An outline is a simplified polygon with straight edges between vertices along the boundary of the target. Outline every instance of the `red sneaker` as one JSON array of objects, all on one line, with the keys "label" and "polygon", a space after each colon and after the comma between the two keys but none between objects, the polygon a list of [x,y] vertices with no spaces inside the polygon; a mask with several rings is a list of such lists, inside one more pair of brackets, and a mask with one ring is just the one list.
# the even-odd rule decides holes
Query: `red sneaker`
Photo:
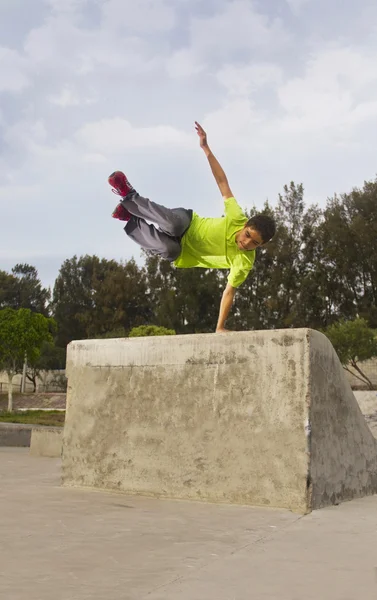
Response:
[{"label": "red sneaker", "polygon": [[115,210],[113,211],[112,216],[114,218],[123,221],[129,221],[132,215],[129,212],[122,204],[118,204]]},{"label": "red sneaker", "polygon": [[123,197],[127,196],[131,192],[135,191],[133,187],[129,182],[127,178],[123,172],[119,171],[115,171],[109,176],[108,181],[112,187],[112,191],[116,194]]}]

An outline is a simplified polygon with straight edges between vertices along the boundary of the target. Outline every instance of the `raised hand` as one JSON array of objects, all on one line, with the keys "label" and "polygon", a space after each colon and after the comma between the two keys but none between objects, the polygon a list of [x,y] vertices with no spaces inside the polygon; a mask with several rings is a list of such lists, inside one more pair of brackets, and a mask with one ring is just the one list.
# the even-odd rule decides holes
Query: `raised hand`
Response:
[{"label": "raised hand", "polygon": [[207,148],[208,146],[207,138],[207,134],[199,123],[195,121],[195,128],[200,139],[200,147],[203,148]]}]

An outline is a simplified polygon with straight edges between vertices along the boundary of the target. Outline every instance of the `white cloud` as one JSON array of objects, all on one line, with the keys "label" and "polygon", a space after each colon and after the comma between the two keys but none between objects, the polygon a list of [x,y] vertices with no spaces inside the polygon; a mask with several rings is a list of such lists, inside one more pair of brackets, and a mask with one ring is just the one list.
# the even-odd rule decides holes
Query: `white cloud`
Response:
[{"label": "white cloud", "polygon": [[[289,78],[273,65],[265,66],[252,64],[240,66],[228,65],[217,73],[217,78],[227,89],[228,95],[221,107],[208,113],[203,122],[208,129],[215,145],[225,149],[240,150],[245,161],[263,158],[279,166],[283,161],[299,164],[304,158],[324,156],[341,148],[351,151],[363,145],[357,133],[358,128],[374,121],[377,125],[377,77],[372,56],[348,47],[331,47],[321,49],[311,56],[302,77]],[[258,86],[268,85],[268,95],[274,102],[264,105],[254,93]],[[281,154],[284,150],[284,160]]]},{"label": "white cloud", "polygon": [[[351,126],[363,119],[370,116],[376,104],[370,100],[372,91],[376,96],[377,88],[377,73],[374,67],[374,58],[349,48],[332,48],[321,50],[311,58],[307,65],[306,73],[303,77],[291,79],[278,90],[279,101],[287,114],[283,128],[287,131],[315,132],[320,128],[326,128],[328,135],[337,132],[344,127],[348,127],[348,132],[351,133]],[[369,109],[363,108],[366,103]]]},{"label": "white cloud", "polygon": [[[81,77],[95,72],[104,65],[112,70],[118,69],[123,71],[125,79],[155,69],[159,60],[158,56],[147,41],[131,32],[127,33],[121,30],[115,31],[109,29],[104,22],[99,29],[81,29],[69,13],[59,16],[50,17],[40,26],[30,31],[24,43],[24,48],[30,64],[40,72],[41,68],[50,71],[55,78],[59,77],[58,68],[62,77],[66,78]],[[119,13],[115,23],[120,24]]]},{"label": "white cloud", "polygon": [[185,48],[174,53],[166,62],[166,68],[169,75],[175,79],[182,79],[189,78],[198,74],[205,69],[205,63],[199,63],[192,50]]},{"label": "white cloud", "polygon": [[107,160],[105,156],[99,153],[85,153],[82,158],[83,162],[91,164],[103,164],[107,162]]},{"label": "white cloud", "polygon": [[58,95],[49,97],[51,103],[63,108],[71,106],[76,106],[80,105],[80,100],[78,96],[72,89],[68,88],[64,88]]},{"label": "white cloud", "polygon": [[71,87],[67,86],[62,89],[58,94],[50,96],[49,100],[51,103],[61,107],[61,108],[65,108],[74,106],[87,105],[94,103],[96,101],[94,97],[87,97],[81,98],[78,92]]},{"label": "white cloud", "polygon": [[287,3],[294,14],[298,14],[301,10],[313,1],[314,0],[286,0]]},{"label": "white cloud", "polygon": [[219,13],[203,18],[193,18],[190,25],[191,43],[199,55],[214,55],[221,58],[240,50],[249,51],[256,48],[265,48],[272,44],[275,48],[289,40],[289,34],[278,17],[271,18],[257,11],[249,0],[234,0],[224,4]]},{"label": "white cloud", "polygon": [[59,14],[63,13],[74,14],[78,12],[87,4],[88,4],[89,0],[43,0],[47,5],[51,7],[52,11]]},{"label": "white cloud", "polygon": [[246,149],[251,155],[255,146],[258,141],[260,130],[260,125],[263,120],[263,114],[249,98],[231,98],[226,100],[223,106],[219,109],[207,114],[203,121],[203,126],[209,133],[209,142],[212,147],[212,140],[214,146],[232,149],[238,149],[244,152]]},{"label": "white cloud", "polygon": [[85,43],[90,38],[90,34],[77,28],[68,16],[63,16],[49,17],[41,26],[30,31],[25,41],[24,46],[25,51],[30,61],[40,69],[42,65],[59,65],[60,69],[67,66],[71,68],[75,63],[78,67],[81,61],[80,56]]},{"label": "white cloud", "polygon": [[84,125],[76,134],[75,138],[84,148],[96,152],[108,154],[120,153],[126,148],[129,150],[133,148],[183,148],[193,146],[193,136],[189,135],[170,126],[160,125],[152,127],[133,127],[129,121],[121,118],[114,118],[112,119],[104,119],[100,121]]},{"label": "white cloud", "polygon": [[79,53],[80,65],[78,71],[82,74],[89,72],[95,72],[98,67],[104,66],[109,67],[112,71],[116,69],[122,71],[125,83],[133,76],[151,72],[158,66],[159,62],[158,53],[152,51],[146,42],[141,37],[120,35],[120,37],[114,39],[114,35],[105,29],[103,29],[98,32],[92,33],[89,38],[82,40]]},{"label": "white cloud", "polygon": [[275,64],[265,63],[258,63],[260,64],[238,65],[227,64],[218,71],[216,76],[219,82],[228,90],[229,94],[234,95],[247,96],[255,90],[265,86],[271,85],[275,86],[281,82],[283,77],[283,70]]},{"label": "white cloud", "polygon": [[22,148],[30,151],[34,149],[35,145],[43,144],[47,141],[48,137],[46,126],[42,120],[34,121],[27,121],[23,120],[12,126],[9,126],[5,131],[3,136],[4,140],[10,148],[17,150]]},{"label": "white cloud", "polygon": [[13,92],[19,92],[29,85],[30,85],[30,81],[27,75],[27,61],[17,52],[8,48],[0,47],[0,92],[4,91]]},{"label": "white cloud", "polygon": [[176,12],[174,8],[174,3],[166,0],[139,0],[136,2],[133,0],[106,0],[103,4],[102,10],[104,21],[104,28],[111,30],[121,30],[125,33],[129,32],[136,33],[165,32],[170,30],[176,25]]}]

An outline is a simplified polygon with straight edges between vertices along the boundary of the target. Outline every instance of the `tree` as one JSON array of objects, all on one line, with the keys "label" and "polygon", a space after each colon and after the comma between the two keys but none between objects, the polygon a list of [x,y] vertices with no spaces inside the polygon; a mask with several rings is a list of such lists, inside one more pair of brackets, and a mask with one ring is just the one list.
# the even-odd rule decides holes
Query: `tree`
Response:
[{"label": "tree", "polygon": [[42,372],[54,370],[61,370],[65,369],[66,359],[66,348],[57,347],[49,341],[44,341],[41,347],[40,355],[35,357],[34,359],[29,359],[27,366],[26,376],[29,381],[33,383],[33,392],[36,392],[37,378],[41,376]]},{"label": "tree", "polygon": [[8,307],[16,310],[20,308],[27,308],[35,312],[48,316],[48,304],[50,297],[50,291],[43,287],[38,275],[36,268],[27,264],[17,264],[12,270],[11,275],[0,270],[0,308],[4,308]]},{"label": "tree", "polygon": [[39,279],[37,269],[33,266],[25,263],[23,264],[16,264],[11,273],[17,278],[17,287],[16,306],[13,308],[28,308],[34,312],[48,316],[48,305],[50,298],[50,291],[42,286],[41,280]]},{"label": "tree", "polygon": [[17,285],[18,283],[16,277],[4,271],[0,271],[0,310],[7,307],[16,308]]},{"label": "tree", "polygon": [[214,331],[217,320],[220,300],[222,291],[225,286],[224,273],[217,270],[209,270],[200,268],[184,269],[177,269],[169,262],[149,253],[145,253],[148,290],[153,321],[162,326],[175,330],[178,334],[189,333],[201,333]]},{"label": "tree", "polygon": [[144,325],[133,328],[129,333],[129,337],[135,337],[156,336],[175,335],[176,333],[175,331],[167,328],[153,325]]},{"label": "tree", "polygon": [[56,342],[58,346],[65,346],[74,339],[87,339],[105,335],[109,332],[122,328],[128,331],[132,326],[145,323],[151,316],[145,273],[133,260],[123,263],[119,263],[114,260],[100,259],[96,256],[85,255],[79,258],[75,257],[64,262],[55,283],[53,294],[53,315],[58,324],[58,330]]},{"label": "tree", "polygon": [[[374,331],[368,327],[367,320],[360,318],[350,321],[343,321],[336,323],[324,330],[324,334],[328,337],[338,355],[339,359],[345,370],[367,385],[369,389],[373,389],[373,384],[361,369],[359,363],[377,356],[377,340]],[[357,374],[350,369],[351,365]]]},{"label": "tree", "polygon": [[[259,329],[315,326],[322,325],[323,307],[318,294],[318,280],[315,276],[318,261],[319,249],[316,240],[316,232],[322,212],[316,207],[305,208],[303,186],[291,182],[290,186],[284,186],[284,195],[279,195],[279,204],[275,210],[266,202],[262,211],[275,219],[277,227],[275,236],[265,247],[256,249],[256,259],[252,272],[237,292],[235,300],[235,308],[229,320],[229,327],[243,329]],[[252,217],[257,211],[255,206],[247,216]]]},{"label": "tree", "polygon": [[367,319],[371,327],[377,327],[377,254],[376,250],[377,230],[377,180],[370,182],[365,182],[362,189],[353,189],[351,193],[330,199],[327,204],[321,234],[323,241],[323,249],[322,260],[328,272],[328,295],[331,299],[332,311],[336,318],[350,319],[359,315]]},{"label": "tree", "polygon": [[12,412],[12,384],[14,375],[21,371],[25,359],[31,362],[35,361],[40,354],[41,348],[44,341],[52,342],[53,339],[51,333],[55,325],[54,321],[38,313],[34,313],[29,309],[22,309],[16,310],[9,308],[0,310],[0,367],[8,373],[8,410]]},{"label": "tree", "polygon": [[95,339],[112,339],[123,338],[127,337],[127,333],[124,327],[118,327],[103,334],[99,334],[95,336]]}]

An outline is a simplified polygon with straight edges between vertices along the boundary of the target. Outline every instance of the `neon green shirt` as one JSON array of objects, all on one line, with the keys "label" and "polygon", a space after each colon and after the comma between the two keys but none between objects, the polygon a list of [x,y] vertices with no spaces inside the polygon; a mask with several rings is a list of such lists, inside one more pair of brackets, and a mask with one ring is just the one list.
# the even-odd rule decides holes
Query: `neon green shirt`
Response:
[{"label": "neon green shirt", "polygon": [[236,288],[244,282],[253,266],[255,259],[255,250],[249,251],[239,249],[235,240],[236,233],[243,228],[247,221],[247,217],[234,197],[224,200],[225,216],[220,218],[202,218],[194,212],[190,226],[184,235],[181,242],[182,249],[181,253],[174,263],[178,268],[200,267],[205,268],[230,269],[227,283]]}]

